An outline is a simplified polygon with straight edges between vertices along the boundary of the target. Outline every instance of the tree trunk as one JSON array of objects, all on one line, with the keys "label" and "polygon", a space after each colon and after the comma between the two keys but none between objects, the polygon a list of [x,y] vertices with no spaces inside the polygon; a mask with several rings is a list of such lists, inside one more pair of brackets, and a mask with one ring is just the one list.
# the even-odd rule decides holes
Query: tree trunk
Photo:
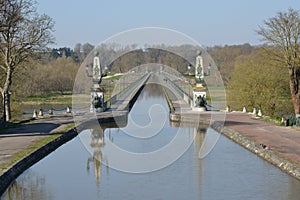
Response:
[{"label": "tree trunk", "polygon": [[6,121],[9,121],[11,118],[11,111],[10,100],[10,96],[9,92],[5,92],[4,95],[3,102],[4,100],[4,112],[5,116],[4,116]]},{"label": "tree trunk", "polygon": [[300,104],[299,106],[300,103],[299,99],[299,95],[295,94],[292,94],[292,98],[294,109],[296,115],[299,114],[300,114]]},{"label": "tree trunk", "polygon": [[11,118],[11,114],[10,95],[10,89],[12,82],[12,67],[8,67],[7,73],[6,75],[6,79],[3,90],[3,95],[2,93],[3,99],[4,113],[6,121],[9,121]]},{"label": "tree trunk", "polygon": [[299,114],[300,114],[300,93],[299,74],[296,69],[294,73],[294,70],[290,70],[290,88],[292,99],[293,104],[295,113],[296,115]]}]

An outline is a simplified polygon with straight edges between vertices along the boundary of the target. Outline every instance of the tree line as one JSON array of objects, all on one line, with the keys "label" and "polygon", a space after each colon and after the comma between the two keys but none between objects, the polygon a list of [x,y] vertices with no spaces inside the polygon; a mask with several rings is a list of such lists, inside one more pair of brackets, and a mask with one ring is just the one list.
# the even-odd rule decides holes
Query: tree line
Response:
[{"label": "tree line", "polygon": [[[206,48],[216,63],[223,79],[227,92],[227,100],[232,109],[241,110],[245,105],[249,110],[255,107],[262,109],[266,115],[279,116],[289,113],[293,113],[291,99],[289,93],[288,72],[279,63],[266,58],[268,56],[262,47],[252,46],[248,44],[236,45],[217,46]],[[13,101],[22,101],[22,98],[40,96],[56,93],[61,94],[71,93],[77,71],[87,55],[93,50],[94,46],[90,44],[86,44],[90,47],[83,50],[82,45],[77,44],[74,49],[65,47],[49,49],[45,52],[41,53],[26,67],[19,70],[14,76],[14,83],[11,90]],[[133,67],[141,65],[145,63],[159,63],[168,65],[183,74],[187,72],[188,61],[176,55],[158,48],[149,48],[147,51],[140,49],[133,50],[115,60],[107,66],[108,70],[113,73],[127,72]],[[125,49],[114,50],[112,46],[104,45],[99,49],[112,57]],[[189,56],[194,57],[197,55],[191,51]],[[185,47],[176,47],[185,51]],[[103,59],[109,59],[109,56]],[[82,48],[75,48],[80,46]]]},{"label": "tree line", "polygon": [[[292,112],[300,116],[300,44],[299,40],[300,26],[299,12],[291,9],[286,12],[280,12],[274,17],[268,19],[258,28],[257,32],[266,43],[260,47],[255,47],[248,44],[228,46],[218,46],[207,48],[208,52],[216,62],[227,89],[228,103],[234,108],[239,109],[243,106],[256,107],[264,110],[266,114],[275,116],[285,112]],[[82,45],[79,43],[72,49],[66,47],[62,48],[48,49],[48,45],[54,42],[52,34],[54,27],[54,22],[50,17],[44,14],[40,15],[36,11],[35,2],[28,0],[0,0],[0,83],[2,120],[11,120],[11,96],[14,101],[26,96],[35,96],[53,92],[64,93],[71,90],[78,69],[81,63],[88,58],[94,46],[87,43]],[[166,64],[182,73],[186,73],[188,61],[182,58],[188,58],[194,61],[198,47],[190,45],[172,46],[167,47],[163,45],[153,46],[145,46],[145,49],[137,49],[135,44],[123,47],[118,44],[103,44],[96,48],[102,56],[100,64],[112,72],[127,72],[130,68],[149,62]],[[176,50],[180,57],[163,49]],[[116,57],[129,50],[130,52],[122,56]]]}]

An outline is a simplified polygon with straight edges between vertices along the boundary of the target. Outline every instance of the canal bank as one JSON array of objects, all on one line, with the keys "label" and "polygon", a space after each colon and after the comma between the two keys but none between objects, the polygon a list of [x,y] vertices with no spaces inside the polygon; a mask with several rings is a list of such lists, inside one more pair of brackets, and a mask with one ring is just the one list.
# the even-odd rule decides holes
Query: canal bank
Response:
[{"label": "canal bank", "polygon": [[[246,113],[236,112],[226,113],[226,117],[224,122],[214,121],[212,119],[212,112],[206,112],[188,111],[180,112],[176,110],[176,106],[172,105],[172,107],[175,107],[174,111],[170,113],[170,120],[174,122],[180,122],[193,124],[194,123],[206,124],[218,132],[222,134],[231,140],[240,145],[287,173],[300,180],[300,132],[290,127],[283,127],[267,122],[261,120],[255,116]],[[214,116],[218,115],[218,112],[213,112]],[[220,111],[220,116],[225,114]]]},{"label": "canal bank", "polygon": [[55,117],[39,119],[20,125],[16,128],[3,130],[0,135],[0,164],[1,168],[0,175],[0,196],[15,179],[27,169],[54,151],[63,144],[74,138],[78,134],[74,128],[72,117],[71,115],[64,115]]},{"label": "canal bank", "polygon": [[[247,149],[258,156],[284,171],[285,172],[300,180],[300,167],[299,163],[291,153],[294,152],[290,152],[285,156],[280,154],[284,151],[284,146],[282,143],[283,138],[276,140],[268,140],[267,138],[263,139],[254,139],[255,135],[264,134],[263,132],[256,132],[252,134],[250,133],[254,130],[248,129],[247,131],[251,134],[244,135],[243,133],[236,131],[240,129],[235,130],[226,126],[226,122],[224,127],[217,122],[213,122],[211,125],[212,128],[220,133],[221,133],[231,140]],[[294,148],[298,150],[299,148],[294,146]],[[228,116],[229,120],[232,117]],[[294,131],[293,129],[289,131]],[[268,136],[272,137],[271,135]]]},{"label": "canal bank", "polygon": [[[100,123],[102,128],[107,125],[114,127],[122,127],[126,125],[128,113],[134,104],[144,87],[144,86],[150,76],[148,74],[134,91],[126,91],[121,98],[120,96],[117,102],[114,102],[114,107],[110,108],[108,112],[99,113],[97,114],[91,113],[75,115],[71,113],[59,114],[55,116],[50,115],[44,116],[37,120],[31,120],[17,128],[4,130],[0,135],[0,196],[15,179],[27,169],[48,155],[67,142],[71,140],[87,127]],[[42,139],[46,139],[50,140],[41,145],[37,145]],[[75,127],[75,123],[77,128],[67,128],[70,127]],[[60,135],[57,137],[54,135]]]},{"label": "canal bank", "polygon": [[[173,116],[172,120],[177,119],[192,124],[194,123],[195,119],[199,119],[201,123],[209,125],[213,128],[237,143],[245,147],[263,158],[273,164],[287,172],[299,179],[297,172],[297,167],[291,165],[285,160],[283,155],[276,157],[278,149],[278,147],[293,147],[296,145],[287,142],[293,141],[300,144],[297,137],[298,131],[291,133],[289,128],[273,126],[272,124],[264,122],[250,115],[242,113],[227,113],[225,124],[225,128],[220,122],[211,122],[210,124],[211,115],[221,113],[219,112],[189,112],[188,108],[183,101],[171,99],[167,99],[168,106],[175,107],[175,112],[170,112],[170,117]],[[38,129],[34,130],[37,134],[33,134],[32,126],[30,131],[22,127],[18,135],[16,134],[9,133],[4,137],[8,138],[11,136],[17,140],[14,141],[19,141],[23,142],[22,137],[27,139],[29,141],[34,141],[36,137],[43,136],[47,133],[51,132],[50,127],[57,131],[59,126],[58,124],[55,124],[47,119],[42,119],[39,121],[43,134],[41,134]],[[157,95],[161,94],[157,88],[148,87],[149,93],[141,95],[141,99],[149,101]],[[35,156],[29,156],[28,160],[23,161],[30,166],[34,163],[30,160]],[[138,111],[145,109],[142,102],[137,110]],[[181,106],[181,114],[177,114],[176,107]],[[62,120],[70,120],[73,116],[65,116]],[[285,136],[289,136],[289,141],[282,142],[284,137]],[[137,113],[138,119],[146,114]],[[51,152],[51,147],[43,149],[50,152]],[[263,144],[270,148],[270,150],[260,145]],[[292,154],[288,151],[280,151],[283,153]],[[17,144],[14,150],[19,151]],[[3,179],[0,183],[9,181]],[[64,125],[72,122],[65,121]],[[116,140],[119,134],[115,133]],[[118,138],[123,142],[123,138]],[[13,168],[11,173],[15,173]],[[153,93],[159,93],[154,96]],[[64,143],[56,144],[58,146]],[[168,93],[167,89],[164,94]],[[28,129],[33,125],[29,125]],[[271,138],[269,134],[273,134]],[[187,166],[185,162],[183,166]],[[296,157],[295,156],[293,160],[294,162]],[[63,141],[56,141],[58,142],[64,142]],[[21,131],[24,134],[20,134]],[[135,147],[132,144],[130,146]],[[296,150],[299,147],[295,147]]]},{"label": "canal bank", "polygon": [[208,125],[215,130],[268,162],[294,177],[300,180],[300,132],[292,127],[286,127],[278,126],[270,122],[266,122],[251,114],[239,112],[207,111],[202,112],[194,111],[191,109],[187,109],[188,105],[184,101],[179,99],[169,90],[165,88],[164,95],[167,100],[170,111],[170,121],[174,123],[186,123],[190,124],[197,123]]},{"label": "canal bank", "polygon": [[[146,128],[149,121],[149,116],[161,117],[162,113],[157,111],[149,115],[149,110],[155,105],[161,105],[165,114],[164,119],[168,120],[168,106],[162,92],[154,84],[146,86],[130,113],[128,119],[132,119],[141,126],[142,130],[134,128],[135,124],[129,123],[125,128],[109,128],[104,131],[99,131],[91,127],[82,131],[78,136],[49,155],[25,171],[6,191],[2,199],[117,199],[193,199],[197,200],[216,199],[264,199],[287,199],[291,200],[298,199],[300,182],[294,178],[281,171],[225,137],[221,135],[212,153],[204,159],[199,159],[199,153],[204,140],[211,138],[211,134],[219,134],[207,126],[201,127],[186,126],[175,127],[170,123],[162,123],[164,126],[158,134],[146,140],[132,137],[129,133],[138,136],[153,132],[157,124],[152,128]],[[148,173],[135,174],[114,170],[113,157],[109,155],[110,143],[130,152],[142,153],[155,151],[166,145],[181,131],[182,140],[195,140],[183,155],[170,165],[159,170]],[[129,162],[138,165],[149,166],[149,162]],[[81,145],[85,140],[86,148]],[[123,160],[128,163],[127,159],[119,158]],[[155,161],[160,160],[156,156]]]}]

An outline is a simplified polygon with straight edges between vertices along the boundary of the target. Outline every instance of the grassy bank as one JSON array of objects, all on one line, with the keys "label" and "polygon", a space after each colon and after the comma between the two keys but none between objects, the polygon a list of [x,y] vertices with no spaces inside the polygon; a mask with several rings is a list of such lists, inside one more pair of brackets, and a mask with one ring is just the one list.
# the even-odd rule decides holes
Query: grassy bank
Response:
[{"label": "grassy bank", "polygon": [[52,93],[45,95],[36,96],[30,97],[26,97],[21,100],[21,103],[26,104],[31,104],[35,103],[36,104],[43,104],[41,103],[50,104],[71,104],[72,102],[72,94],[73,93],[69,92],[65,94]]},{"label": "grassy bank", "polygon": [[61,131],[56,133],[54,133],[41,139],[37,140],[26,149],[24,150],[13,154],[10,159],[6,163],[0,164],[0,174],[1,174],[6,170],[12,166],[14,164],[23,158],[29,155],[38,149],[42,147],[52,141],[60,137],[64,133],[73,128],[74,128],[75,124],[71,124],[69,125]]},{"label": "grassy bank", "polygon": [[12,156],[9,161],[5,163],[0,165],[0,173],[1,173],[6,170],[15,163],[33,152],[46,144],[61,136],[62,134],[60,133],[58,133],[39,140],[35,143],[31,145],[26,149],[22,151],[16,153],[12,155]]}]

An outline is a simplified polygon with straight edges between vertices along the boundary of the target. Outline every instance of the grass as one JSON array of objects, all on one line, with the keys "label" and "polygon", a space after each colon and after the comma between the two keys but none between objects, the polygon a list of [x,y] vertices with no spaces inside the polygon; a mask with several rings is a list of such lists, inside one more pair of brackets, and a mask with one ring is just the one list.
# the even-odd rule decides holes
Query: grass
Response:
[{"label": "grass", "polygon": [[26,149],[17,153],[13,154],[9,161],[5,163],[0,165],[0,172],[2,172],[7,169],[15,163],[22,159],[23,158],[29,155],[38,149],[52,141],[58,138],[65,132],[66,132],[72,128],[76,127],[75,126],[75,124],[70,124],[63,130],[57,133],[54,133],[49,136],[36,141],[35,143],[31,145]]},{"label": "grass", "polygon": [[65,95],[59,94],[51,94],[38,96],[30,97],[25,97],[23,100],[22,98],[22,103],[40,103],[57,104],[71,104],[72,100],[72,94],[70,93],[66,94],[63,94]]},{"label": "grass", "polygon": [[260,117],[260,119],[266,122],[269,122],[279,126],[283,126],[285,125],[281,124],[281,119],[274,117]]},{"label": "grass", "polygon": [[16,153],[12,155],[12,156],[9,161],[5,163],[0,165],[0,170],[3,171],[7,169],[15,163],[25,157],[43,146],[48,143],[61,136],[63,134],[61,133],[57,133],[45,138],[39,140],[35,143],[31,145],[26,149],[22,151]]},{"label": "grass", "polygon": [[208,90],[222,90],[222,91],[226,90],[225,86],[208,86]]}]

